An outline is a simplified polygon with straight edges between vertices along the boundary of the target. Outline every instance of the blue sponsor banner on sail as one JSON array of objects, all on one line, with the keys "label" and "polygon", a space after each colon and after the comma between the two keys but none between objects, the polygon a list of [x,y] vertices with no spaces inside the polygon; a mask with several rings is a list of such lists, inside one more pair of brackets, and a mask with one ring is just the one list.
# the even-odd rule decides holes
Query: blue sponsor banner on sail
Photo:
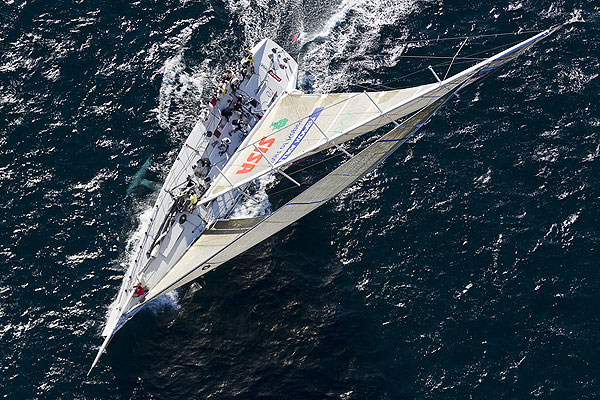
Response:
[{"label": "blue sponsor banner on sail", "polygon": [[308,118],[306,122],[296,137],[287,149],[282,155],[277,162],[278,163],[286,160],[293,152],[298,146],[310,130],[324,108],[320,107],[316,108]]}]

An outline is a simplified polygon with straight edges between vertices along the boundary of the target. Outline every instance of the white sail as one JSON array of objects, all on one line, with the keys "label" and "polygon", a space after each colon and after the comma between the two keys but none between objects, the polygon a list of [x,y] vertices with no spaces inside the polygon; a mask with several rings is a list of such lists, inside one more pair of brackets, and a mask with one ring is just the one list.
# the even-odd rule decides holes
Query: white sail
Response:
[{"label": "white sail", "polygon": [[454,91],[439,99],[430,100],[430,104],[399,126],[356,155],[267,217],[237,220],[220,221],[202,235],[159,284],[150,290],[149,299],[155,298],[191,281],[219,266],[288,226],[314,210],[353,184],[398,148],[406,138],[418,130],[447,99]]},{"label": "white sail", "polygon": [[[369,111],[368,102],[374,102],[393,118],[410,110],[419,112],[400,126],[401,138],[412,132],[408,127],[424,115],[428,118],[427,110],[457,91],[478,80],[516,56],[547,35],[547,31],[479,64],[474,68],[470,68],[441,83],[389,92],[338,94],[326,95],[290,95],[282,97],[258,127],[257,132],[272,130],[271,134],[257,143],[258,150],[268,139],[276,143],[281,137],[280,132],[287,132],[285,138],[296,138],[300,132],[305,137],[285,158],[289,144],[281,150],[277,148],[269,157],[277,167],[298,157],[295,153],[305,154],[326,144],[328,139],[318,139],[319,129],[303,128],[319,121],[324,132],[334,134],[333,128],[345,110],[355,111],[360,121],[371,118],[370,123],[358,122],[339,130],[338,141],[361,134],[378,126],[386,125],[387,116],[379,112]],[[148,298],[152,299],[195,279],[295,221],[350,185],[363,174],[363,167],[367,171],[379,162],[376,152],[370,153],[365,150],[341,166],[343,173],[329,174],[325,183],[319,182],[267,218],[254,219],[243,222],[221,221],[203,234],[160,282],[150,289]],[[225,192],[231,190],[236,168],[244,168],[237,157],[233,157],[223,172],[223,180],[229,184],[221,186]],[[308,118],[297,118],[295,124],[288,124],[275,130],[271,129],[273,123],[281,120],[281,115],[307,115],[307,110],[312,110]],[[251,170],[253,178],[261,174],[254,169],[270,170],[270,163],[262,158]],[[306,212],[295,212],[297,217],[291,217],[282,209],[288,209],[290,204],[298,205],[303,204]],[[237,153],[243,157],[251,152],[252,144],[243,145]],[[399,138],[387,139],[381,138],[375,148],[388,140],[398,142]],[[230,247],[238,240],[244,240],[248,245]],[[404,105],[393,109],[399,98],[405,98]],[[385,136],[398,135],[398,130],[393,130]],[[322,108],[319,115],[315,115],[314,108]],[[256,231],[258,226],[272,227]],[[290,136],[294,126],[300,127]],[[260,150],[260,153],[267,155],[269,151]],[[268,235],[258,233],[269,231]],[[233,250],[244,247],[243,251]],[[369,153],[371,158],[365,158]],[[327,109],[336,111],[326,112]]]},{"label": "white sail", "polygon": [[460,85],[465,86],[480,77],[508,62],[549,34],[551,31],[545,31],[460,73],[440,82],[404,89],[390,91],[315,95],[305,94],[284,94],[254,129],[203,196],[202,203],[206,203],[265,174],[282,168],[296,160],[335,144],[339,144],[416,112],[434,100],[438,99]]}]

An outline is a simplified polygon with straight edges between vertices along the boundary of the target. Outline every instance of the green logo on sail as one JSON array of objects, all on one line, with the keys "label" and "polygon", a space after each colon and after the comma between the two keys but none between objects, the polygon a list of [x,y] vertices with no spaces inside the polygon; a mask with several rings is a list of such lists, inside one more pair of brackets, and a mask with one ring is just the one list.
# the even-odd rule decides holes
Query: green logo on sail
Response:
[{"label": "green logo on sail", "polygon": [[355,117],[352,113],[348,112],[341,118],[338,126],[333,132],[336,134],[340,134],[344,132],[347,128],[348,123]]},{"label": "green logo on sail", "polygon": [[271,124],[272,130],[278,129],[282,129],[287,124],[288,120],[287,118],[284,118],[280,120]]}]

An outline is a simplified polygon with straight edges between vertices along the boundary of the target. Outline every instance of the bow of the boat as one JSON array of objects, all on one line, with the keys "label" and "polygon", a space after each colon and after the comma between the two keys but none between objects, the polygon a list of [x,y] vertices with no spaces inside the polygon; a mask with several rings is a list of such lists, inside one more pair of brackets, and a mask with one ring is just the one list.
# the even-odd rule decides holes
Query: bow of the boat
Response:
[{"label": "bow of the boat", "polygon": [[124,292],[125,296],[119,295],[118,299],[122,301],[116,301],[111,305],[107,315],[106,323],[101,334],[104,340],[98,351],[96,356],[88,372],[88,375],[96,365],[112,339],[119,329],[123,327],[128,320],[130,319],[139,311],[140,307],[135,307],[138,303],[138,301],[130,295],[128,296]]}]

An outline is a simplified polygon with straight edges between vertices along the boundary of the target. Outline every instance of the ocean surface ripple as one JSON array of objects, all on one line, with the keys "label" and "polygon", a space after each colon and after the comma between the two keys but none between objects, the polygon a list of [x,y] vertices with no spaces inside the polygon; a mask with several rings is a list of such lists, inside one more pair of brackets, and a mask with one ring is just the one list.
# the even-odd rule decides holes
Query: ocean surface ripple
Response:
[{"label": "ocean surface ripple", "polygon": [[[571,399],[599,398],[600,198],[600,7],[586,1],[525,0],[465,2],[361,0],[332,2],[264,0],[87,2],[4,0],[0,4],[0,193],[0,265],[0,395],[7,399],[212,398],[269,399],[538,398]],[[160,183],[226,65],[238,59],[240,49],[268,36],[287,47],[300,63],[300,87],[312,92],[361,90],[387,83],[395,88],[431,82],[431,73],[407,74],[437,61],[405,58],[401,54],[453,56],[461,41],[403,44],[404,40],[542,29],[573,18],[579,20],[446,106],[422,131],[355,186],[299,222],[199,280],[152,304],[121,330],[90,377],[85,376],[95,354],[107,308],[114,297],[155,194],[143,187],[126,194],[135,173],[151,159],[146,178]],[[516,40],[524,36],[469,40],[461,54],[471,54]],[[306,34],[296,47],[289,40],[299,29]],[[313,169],[302,176],[309,182],[319,175]]]}]

